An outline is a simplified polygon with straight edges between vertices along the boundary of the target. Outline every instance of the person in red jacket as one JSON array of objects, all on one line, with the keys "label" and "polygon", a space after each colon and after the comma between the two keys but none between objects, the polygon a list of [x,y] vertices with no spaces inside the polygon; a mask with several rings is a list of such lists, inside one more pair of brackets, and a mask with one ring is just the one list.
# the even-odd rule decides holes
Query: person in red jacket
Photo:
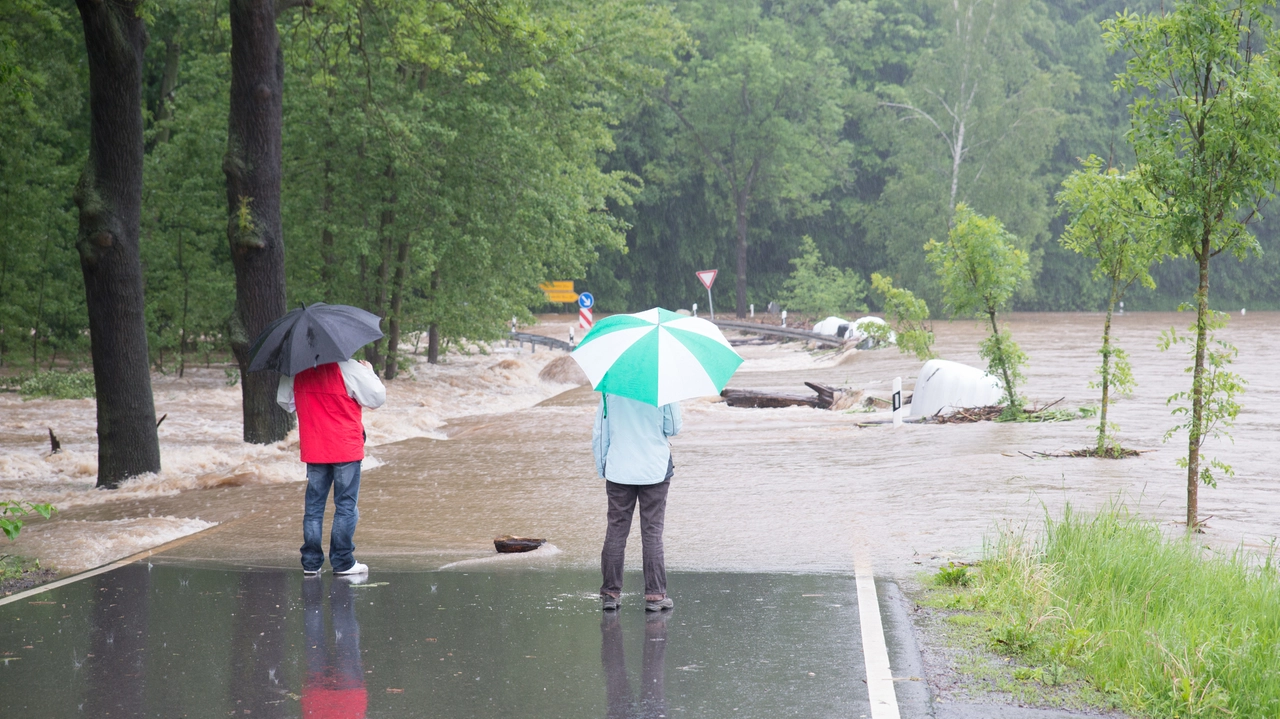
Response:
[{"label": "person in red jacket", "polygon": [[307,464],[307,484],[301,555],[304,576],[319,576],[325,557],[321,543],[324,510],[332,487],[335,510],[330,534],[329,553],[330,565],[336,575],[366,574],[369,567],[354,560],[354,533],[358,519],[357,505],[364,446],[362,407],[377,408],[385,403],[385,388],[367,361],[346,360],[342,362],[322,364],[291,377],[281,377],[276,400],[284,410],[297,413],[301,460]]}]

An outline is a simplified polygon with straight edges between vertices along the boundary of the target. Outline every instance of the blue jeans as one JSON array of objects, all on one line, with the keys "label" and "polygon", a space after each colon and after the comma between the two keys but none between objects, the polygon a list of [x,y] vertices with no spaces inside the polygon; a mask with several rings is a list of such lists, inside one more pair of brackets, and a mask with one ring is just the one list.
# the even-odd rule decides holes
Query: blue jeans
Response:
[{"label": "blue jeans", "polygon": [[313,571],[321,568],[324,561],[322,542],[323,518],[331,485],[333,489],[335,510],[330,535],[330,565],[334,571],[345,571],[355,563],[353,535],[358,521],[357,505],[361,471],[361,461],[333,464],[307,464],[308,483],[305,496],[305,512],[303,522],[304,543],[301,548],[301,560],[304,570]]}]

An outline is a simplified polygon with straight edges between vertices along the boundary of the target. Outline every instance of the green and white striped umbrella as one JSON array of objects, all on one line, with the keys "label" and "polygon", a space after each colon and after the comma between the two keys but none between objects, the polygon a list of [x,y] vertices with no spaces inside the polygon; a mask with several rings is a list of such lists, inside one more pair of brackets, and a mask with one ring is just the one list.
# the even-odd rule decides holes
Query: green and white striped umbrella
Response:
[{"label": "green and white striped umbrella", "polygon": [[641,313],[610,316],[599,321],[571,354],[585,372],[594,389],[659,406],[686,399],[719,394],[743,360],[731,347],[717,327],[707,320],[683,316],[658,307]]}]

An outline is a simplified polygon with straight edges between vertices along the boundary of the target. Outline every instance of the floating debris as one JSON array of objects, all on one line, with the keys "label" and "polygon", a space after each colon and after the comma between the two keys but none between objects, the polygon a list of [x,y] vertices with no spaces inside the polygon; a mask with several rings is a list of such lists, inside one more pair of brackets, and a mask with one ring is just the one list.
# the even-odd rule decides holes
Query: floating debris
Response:
[{"label": "floating debris", "polygon": [[493,540],[497,552],[502,553],[518,553],[531,551],[545,544],[547,540],[544,538],[532,538],[520,537],[509,535],[504,535]]}]

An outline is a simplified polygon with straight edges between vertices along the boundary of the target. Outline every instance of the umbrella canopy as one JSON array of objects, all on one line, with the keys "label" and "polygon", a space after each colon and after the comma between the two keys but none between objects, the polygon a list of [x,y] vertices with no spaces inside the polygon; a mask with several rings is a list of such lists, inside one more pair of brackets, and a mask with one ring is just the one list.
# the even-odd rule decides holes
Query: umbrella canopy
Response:
[{"label": "umbrella canopy", "polygon": [[596,390],[633,399],[657,406],[700,396],[718,395],[743,360],[731,347],[717,327],[709,321],[680,315],[661,308],[655,308],[640,313],[610,316],[599,321],[585,337],[571,355],[582,368]]},{"label": "umbrella canopy", "polygon": [[351,306],[316,303],[310,306],[295,309],[270,324],[256,340],[250,351],[251,359],[249,371],[273,370],[290,377],[321,364],[347,360],[362,346],[384,336],[379,328],[380,318],[370,312]]}]

